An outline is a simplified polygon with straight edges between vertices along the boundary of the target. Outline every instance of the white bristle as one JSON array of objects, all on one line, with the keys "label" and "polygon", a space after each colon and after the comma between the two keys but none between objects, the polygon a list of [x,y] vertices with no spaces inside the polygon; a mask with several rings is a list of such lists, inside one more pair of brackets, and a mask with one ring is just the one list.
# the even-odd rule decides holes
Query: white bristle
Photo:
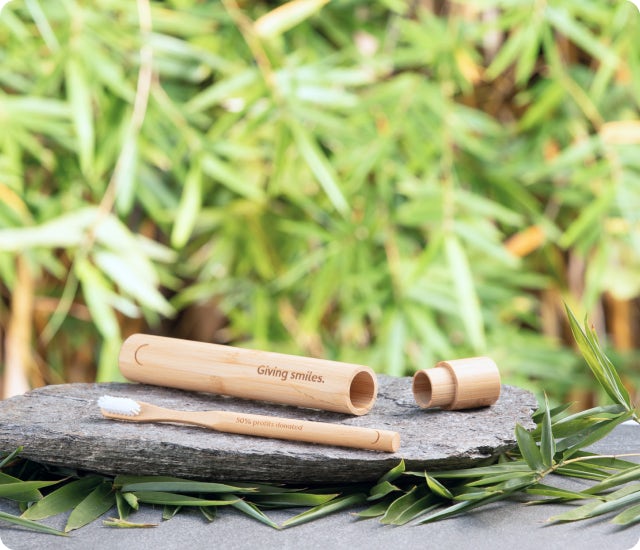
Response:
[{"label": "white bristle", "polygon": [[140,413],[140,407],[139,403],[132,399],[128,398],[121,398],[104,395],[98,399],[98,406],[102,409],[110,413],[128,416],[134,416]]}]

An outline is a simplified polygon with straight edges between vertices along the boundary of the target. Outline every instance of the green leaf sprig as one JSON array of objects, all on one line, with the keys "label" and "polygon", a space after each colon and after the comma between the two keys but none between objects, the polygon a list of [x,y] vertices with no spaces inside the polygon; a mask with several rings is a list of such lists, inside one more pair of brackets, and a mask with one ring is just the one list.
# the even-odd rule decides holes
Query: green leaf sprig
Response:
[{"label": "green leaf sprig", "polygon": [[[392,489],[381,492],[381,482],[374,486],[370,492],[369,500],[376,500],[375,504],[357,515],[364,518],[379,517],[381,522],[399,525],[415,520],[419,523],[431,522],[460,514],[493,502],[510,499],[517,494],[539,497],[532,503],[586,501],[580,506],[550,518],[552,522],[574,521],[605,515],[613,515],[611,522],[621,525],[630,525],[640,521],[640,464],[624,460],[619,456],[601,456],[583,450],[610,433],[615,427],[628,420],[640,421],[638,413],[614,366],[602,350],[594,330],[586,322],[583,330],[572,313],[567,307],[569,323],[579,349],[601,387],[613,401],[613,405],[596,407],[573,414],[567,414],[568,404],[551,409],[546,394],[543,405],[533,415],[537,428],[530,432],[520,425],[516,426],[517,449],[502,455],[496,465],[441,472],[401,472],[405,476],[424,478],[426,482],[418,484],[396,479]],[[555,476],[573,477],[596,481],[594,485],[581,491],[574,491],[554,486],[547,482]],[[640,457],[640,452],[623,457]],[[609,490],[619,487],[614,493]]]}]

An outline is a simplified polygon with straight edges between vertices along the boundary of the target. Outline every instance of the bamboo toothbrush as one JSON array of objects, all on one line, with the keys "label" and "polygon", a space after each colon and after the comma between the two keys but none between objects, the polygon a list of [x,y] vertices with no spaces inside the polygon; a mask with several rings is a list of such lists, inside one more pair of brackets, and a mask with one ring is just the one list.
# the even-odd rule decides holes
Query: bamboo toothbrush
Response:
[{"label": "bamboo toothbrush", "polygon": [[114,397],[105,395],[98,400],[98,405],[106,418],[134,422],[165,422],[191,424],[223,432],[249,435],[288,440],[302,441],[328,445],[392,452],[396,452],[400,444],[400,437],[397,432],[337,424],[240,413],[225,411],[179,411],[165,408],[127,398]]}]

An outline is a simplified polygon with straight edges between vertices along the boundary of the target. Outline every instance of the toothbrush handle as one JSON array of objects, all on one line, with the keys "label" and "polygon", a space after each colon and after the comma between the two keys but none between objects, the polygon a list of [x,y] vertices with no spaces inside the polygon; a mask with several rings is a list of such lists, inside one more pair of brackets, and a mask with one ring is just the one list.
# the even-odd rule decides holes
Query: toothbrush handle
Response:
[{"label": "toothbrush handle", "polygon": [[215,421],[211,426],[218,431],[280,439],[310,442],[329,445],[393,452],[398,450],[400,443],[400,437],[398,433],[392,431],[312,421],[308,421],[223,411],[215,413]]}]

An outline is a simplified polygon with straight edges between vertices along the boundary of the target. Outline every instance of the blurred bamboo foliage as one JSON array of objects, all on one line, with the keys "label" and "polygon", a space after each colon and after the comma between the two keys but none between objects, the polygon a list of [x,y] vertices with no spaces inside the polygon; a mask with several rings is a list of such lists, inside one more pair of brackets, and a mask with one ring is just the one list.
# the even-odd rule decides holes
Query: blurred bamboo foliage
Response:
[{"label": "blurred bamboo foliage", "polygon": [[363,363],[393,375],[405,375],[443,359],[488,353],[498,362],[506,380],[588,405],[599,399],[572,345],[562,302],[592,319],[632,392],[639,388],[640,300],[640,14],[629,1],[503,1],[299,0],[291,2],[184,0],[14,1],[0,12],[0,321],[3,397],[45,383],[118,379],[117,355],[123,336],[141,331]]}]

